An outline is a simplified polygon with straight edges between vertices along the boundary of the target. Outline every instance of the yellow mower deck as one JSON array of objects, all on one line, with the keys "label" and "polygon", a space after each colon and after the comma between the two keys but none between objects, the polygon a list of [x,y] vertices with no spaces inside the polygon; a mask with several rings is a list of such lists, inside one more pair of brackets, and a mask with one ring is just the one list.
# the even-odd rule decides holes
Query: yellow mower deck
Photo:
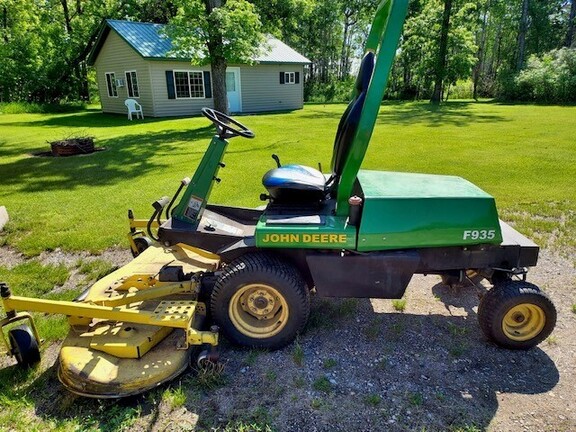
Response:
[{"label": "yellow mower deck", "polygon": [[[126,298],[133,296],[138,301],[127,305],[127,312],[141,312],[150,313],[149,324],[70,317],[71,329],[63,343],[59,358],[58,376],[63,385],[74,393],[98,398],[127,396],[143,392],[173,378],[184,371],[190,363],[191,353],[188,342],[187,332],[193,333],[198,328],[205,314],[205,304],[190,300],[194,294],[186,289],[186,282],[159,282],[155,277],[163,266],[182,265],[185,273],[215,270],[219,262],[216,256],[201,255],[183,245],[178,245],[170,249],[154,246],[150,247],[131,262],[95,283],[81,303],[96,305],[114,305],[114,301],[126,305]],[[160,298],[146,299],[146,292],[167,293]],[[171,327],[152,324],[170,321]],[[185,330],[192,319],[192,330]]]}]

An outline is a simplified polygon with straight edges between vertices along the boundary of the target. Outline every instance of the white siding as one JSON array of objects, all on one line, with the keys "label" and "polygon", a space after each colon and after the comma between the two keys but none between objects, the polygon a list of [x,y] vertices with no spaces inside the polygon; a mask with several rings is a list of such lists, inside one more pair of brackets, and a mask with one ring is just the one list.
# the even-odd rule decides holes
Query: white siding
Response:
[{"label": "white siding", "polygon": [[127,114],[127,110],[123,102],[128,98],[128,90],[127,86],[117,88],[118,98],[108,96],[107,86],[105,73],[114,71],[116,79],[122,79],[126,82],[125,71],[135,70],[137,74],[138,85],[140,94],[139,98],[135,98],[143,107],[144,116],[155,116],[152,92],[150,86],[149,62],[145,60],[122,39],[114,30],[110,30],[105,42],[100,51],[94,65],[96,70],[98,85],[102,107],[102,111],[106,113],[118,113]]},{"label": "white siding", "polygon": [[[241,78],[242,102],[243,112],[275,111],[301,109],[303,106],[303,65],[267,65],[241,66]],[[300,79],[298,84],[280,84],[280,72],[300,72]]]},{"label": "white siding", "polygon": [[199,71],[210,71],[210,66],[193,66],[188,62],[154,60],[149,62],[152,86],[152,90],[155,102],[155,114],[157,117],[172,116],[186,116],[199,114],[203,107],[213,108],[213,98],[195,99],[168,99],[168,94],[166,78],[166,71],[182,70]]}]

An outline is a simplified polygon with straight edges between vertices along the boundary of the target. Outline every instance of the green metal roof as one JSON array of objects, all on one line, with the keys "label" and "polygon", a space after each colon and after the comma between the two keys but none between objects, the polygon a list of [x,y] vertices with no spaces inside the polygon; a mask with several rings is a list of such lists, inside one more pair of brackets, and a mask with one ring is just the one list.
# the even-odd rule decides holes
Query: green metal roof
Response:
[{"label": "green metal roof", "polygon": [[[120,20],[105,20],[97,41],[88,58],[88,64],[93,64],[111,28],[143,57],[151,59],[182,60],[189,60],[189,58],[183,57],[170,52],[173,47],[171,39],[163,33],[164,24],[158,24],[126,21]],[[260,53],[252,59],[257,62],[267,64],[274,63],[307,64],[312,62],[273,36],[268,36],[267,40],[260,49]]]}]

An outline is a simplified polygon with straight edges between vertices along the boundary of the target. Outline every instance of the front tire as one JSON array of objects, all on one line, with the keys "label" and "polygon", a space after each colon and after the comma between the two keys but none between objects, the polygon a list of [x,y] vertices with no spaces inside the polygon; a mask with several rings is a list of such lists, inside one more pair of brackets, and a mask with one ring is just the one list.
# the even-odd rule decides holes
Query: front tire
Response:
[{"label": "front tire", "polygon": [[259,253],[244,255],[230,263],[224,270],[215,285],[211,297],[210,306],[212,317],[228,339],[235,344],[256,348],[277,349],[289,344],[305,327],[310,311],[309,291],[302,277],[296,268],[274,256]]},{"label": "front tire", "polygon": [[26,368],[31,367],[39,362],[41,358],[38,341],[37,340],[29,326],[25,325],[21,325],[10,330],[9,329],[8,335],[9,343],[11,348],[11,352],[16,359],[19,366]]},{"label": "front tire", "polygon": [[549,336],[555,327],[557,315],[555,307],[549,297],[535,285],[527,282],[521,281],[506,280],[496,285],[484,295],[479,305],[478,312],[479,323],[482,330],[487,337],[502,347],[510,349],[528,349],[537,345]]}]

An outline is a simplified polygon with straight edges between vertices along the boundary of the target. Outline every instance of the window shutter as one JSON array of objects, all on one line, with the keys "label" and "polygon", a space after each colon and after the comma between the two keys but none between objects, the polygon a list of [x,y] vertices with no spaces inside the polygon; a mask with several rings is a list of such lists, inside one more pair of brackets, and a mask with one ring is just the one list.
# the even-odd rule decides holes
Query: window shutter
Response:
[{"label": "window shutter", "polygon": [[280,72],[280,84],[285,84],[285,74],[284,72]]},{"label": "window shutter", "polygon": [[211,84],[210,73],[209,71],[205,71],[203,72],[204,86],[204,92],[205,98],[212,98]]},{"label": "window shutter", "polygon": [[295,84],[299,84],[300,82],[300,72],[295,72]]},{"label": "window shutter", "polygon": [[167,91],[168,95],[168,99],[174,99],[176,98],[175,91],[174,79],[173,72],[171,71],[165,71],[166,77]]}]

